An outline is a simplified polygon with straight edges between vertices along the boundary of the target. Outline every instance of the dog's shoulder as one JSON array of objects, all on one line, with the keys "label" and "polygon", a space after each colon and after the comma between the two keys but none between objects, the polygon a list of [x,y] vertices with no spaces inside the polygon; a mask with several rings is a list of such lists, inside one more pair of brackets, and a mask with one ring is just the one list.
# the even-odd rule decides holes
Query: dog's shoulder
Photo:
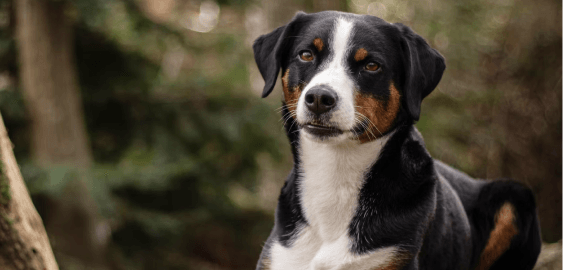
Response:
[{"label": "dog's shoulder", "polygon": [[[392,245],[400,245],[410,256],[414,257],[426,230],[433,217],[432,213],[437,206],[436,190],[437,176],[433,167],[433,160],[424,147],[424,142],[413,125],[405,125],[397,128],[397,129],[387,143],[377,161],[366,174],[365,182],[359,194],[358,202],[359,206],[349,228],[350,235],[355,240],[352,245],[354,251],[360,253],[366,253],[379,248]],[[418,222],[410,222],[414,219]]]}]

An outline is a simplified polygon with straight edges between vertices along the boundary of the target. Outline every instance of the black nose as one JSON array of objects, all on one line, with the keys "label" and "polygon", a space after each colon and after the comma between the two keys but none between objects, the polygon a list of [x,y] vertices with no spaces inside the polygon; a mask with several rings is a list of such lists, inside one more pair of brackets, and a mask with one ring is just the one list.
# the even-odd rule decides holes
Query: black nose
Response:
[{"label": "black nose", "polygon": [[312,112],[317,115],[330,111],[334,107],[336,106],[337,97],[334,91],[326,87],[319,86],[315,86],[308,91],[305,97],[305,103],[308,109]]}]

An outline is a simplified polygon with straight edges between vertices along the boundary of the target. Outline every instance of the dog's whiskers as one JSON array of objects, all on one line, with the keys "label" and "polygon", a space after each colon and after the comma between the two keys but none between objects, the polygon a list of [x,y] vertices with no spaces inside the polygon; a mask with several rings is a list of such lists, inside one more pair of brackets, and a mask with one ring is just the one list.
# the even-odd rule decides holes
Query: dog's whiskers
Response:
[{"label": "dog's whiskers", "polygon": [[277,112],[278,112],[278,113],[287,108],[288,109],[297,107],[297,103],[295,102],[296,103],[289,104],[285,104],[280,107],[274,110]]},{"label": "dog's whiskers", "polygon": [[[286,112],[285,114],[283,114],[281,118],[278,122],[281,122],[282,120],[287,121],[287,116],[291,114],[291,111]],[[285,122],[284,123],[285,125]]]},{"label": "dog's whiskers", "polygon": [[[288,130],[291,130],[297,121],[295,119],[291,125]],[[296,114],[294,111],[293,114],[290,116],[296,118]]]},{"label": "dog's whiskers", "polygon": [[289,112],[285,114],[284,118],[284,122],[282,126],[283,127],[285,127],[287,123],[288,120],[289,122],[290,118],[295,117],[296,117],[295,113],[290,111]]},{"label": "dog's whiskers", "polygon": [[[362,114],[358,112],[355,112],[355,114],[356,114],[362,118],[363,120],[367,120],[368,124],[367,123],[367,127],[362,124],[362,125],[373,137],[375,139],[378,137],[374,135],[372,131],[369,127],[372,126],[379,132],[382,137],[383,135],[379,129],[377,127],[369,118]],[[369,138],[369,133],[368,136]]]}]

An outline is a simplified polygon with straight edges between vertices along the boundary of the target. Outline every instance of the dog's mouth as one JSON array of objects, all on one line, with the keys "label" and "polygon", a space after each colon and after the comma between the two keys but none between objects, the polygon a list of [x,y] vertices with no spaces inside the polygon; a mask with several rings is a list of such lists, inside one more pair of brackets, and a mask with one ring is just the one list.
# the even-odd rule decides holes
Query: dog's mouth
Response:
[{"label": "dog's mouth", "polygon": [[337,136],[343,133],[343,131],[335,127],[328,126],[315,123],[308,123],[304,125],[303,124],[303,129],[307,132],[313,135],[320,137],[332,137]]},{"label": "dog's mouth", "polygon": [[[304,130],[312,135],[322,138],[333,137],[343,134],[345,131],[342,130],[333,126],[328,125],[316,122],[309,122],[301,126]],[[368,128],[368,122],[363,122],[359,123],[351,129],[346,131],[350,132],[356,136],[359,136],[366,132]]]}]

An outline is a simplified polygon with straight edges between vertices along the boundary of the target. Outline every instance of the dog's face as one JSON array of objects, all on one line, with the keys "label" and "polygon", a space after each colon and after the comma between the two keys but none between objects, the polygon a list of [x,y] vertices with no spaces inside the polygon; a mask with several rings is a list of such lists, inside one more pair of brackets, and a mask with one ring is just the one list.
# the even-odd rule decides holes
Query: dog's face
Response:
[{"label": "dog's face", "polygon": [[288,110],[286,117],[293,117],[309,139],[327,142],[341,142],[347,140],[371,141],[391,131],[398,121],[398,115],[404,115],[404,120],[418,121],[421,100],[434,89],[441,77],[445,67],[443,58],[422,39],[407,27],[399,24],[390,24],[376,17],[356,15],[331,11],[312,14],[298,13],[290,23],[275,30],[271,33],[258,38],[254,45],[255,58],[260,71],[266,82],[263,97],[267,96],[273,89],[280,69],[282,70],[282,85],[285,104]]}]

